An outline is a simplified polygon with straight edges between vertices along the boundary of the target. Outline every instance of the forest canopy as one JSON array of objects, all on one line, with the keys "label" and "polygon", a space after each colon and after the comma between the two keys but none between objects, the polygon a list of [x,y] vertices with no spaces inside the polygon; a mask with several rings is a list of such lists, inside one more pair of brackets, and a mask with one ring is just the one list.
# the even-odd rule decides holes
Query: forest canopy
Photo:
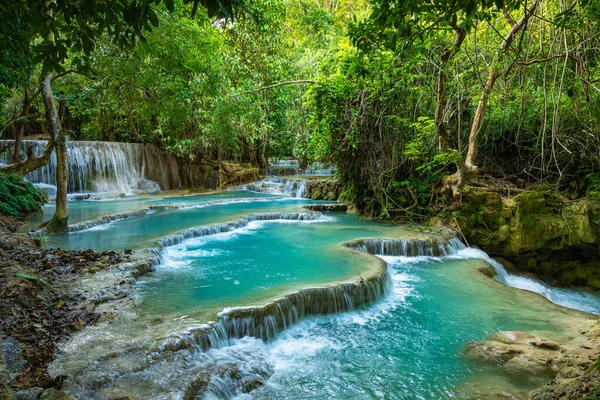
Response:
[{"label": "forest canopy", "polygon": [[[418,215],[429,214],[433,205],[460,194],[469,185],[521,188],[529,185],[565,191],[572,197],[599,196],[600,146],[600,4],[587,0],[448,0],[444,1],[360,0],[253,0],[242,3],[177,1],[121,2],[13,2],[14,7],[0,6],[3,23],[0,33],[2,48],[0,89],[2,138],[52,136],[39,91],[43,71],[53,71],[51,84],[60,125],[69,140],[99,140],[154,143],[180,157],[196,162],[245,161],[264,168],[272,158],[297,158],[302,165],[319,160],[335,166],[347,200],[355,202],[361,210],[384,216],[393,210]],[[44,23],[43,7],[54,3],[52,24]],[[50,29],[62,33],[54,38],[46,37]],[[15,154],[16,163],[25,156]]]}]

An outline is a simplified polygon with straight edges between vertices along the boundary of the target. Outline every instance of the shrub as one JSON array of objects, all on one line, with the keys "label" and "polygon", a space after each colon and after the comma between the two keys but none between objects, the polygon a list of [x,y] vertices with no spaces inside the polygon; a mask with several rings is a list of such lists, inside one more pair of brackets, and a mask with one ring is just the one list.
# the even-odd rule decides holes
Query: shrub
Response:
[{"label": "shrub", "polygon": [[38,212],[41,206],[46,200],[43,194],[29,182],[19,175],[14,173],[6,174],[0,172],[0,212],[8,216],[16,218],[22,218],[32,213]]}]

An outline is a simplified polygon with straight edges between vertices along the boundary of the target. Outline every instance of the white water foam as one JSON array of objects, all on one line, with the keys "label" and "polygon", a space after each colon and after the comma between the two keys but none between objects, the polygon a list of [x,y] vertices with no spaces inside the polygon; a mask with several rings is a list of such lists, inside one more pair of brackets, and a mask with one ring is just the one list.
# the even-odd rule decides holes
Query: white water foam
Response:
[{"label": "white water foam", "polygon": [[491,258],[488,254],[481,250],[473,248],[465,248],[452,255],[447,258],[468,259],[477,259],[485,261],[493,267],[497,274],[494,279],[508,286],[540,294],[551,302],[558,305],[573,309],[596,314],[600,314],[600,298],[591,294],[568,289],[556,288],[550,287],[541,282],[527,277],[510,274],[503,265]]}]

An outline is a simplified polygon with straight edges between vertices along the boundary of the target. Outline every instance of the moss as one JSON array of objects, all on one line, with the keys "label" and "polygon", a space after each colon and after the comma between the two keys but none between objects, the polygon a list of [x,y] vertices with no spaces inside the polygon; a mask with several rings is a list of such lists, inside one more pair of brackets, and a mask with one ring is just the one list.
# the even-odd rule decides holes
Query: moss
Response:
[{"label": "moss", "polygon": [[339,200],[341,193],[341,186],[338,181],[332,178],[312,178],[307,180],[307,184],[306,193],[307,197],[313,200]]},{"label": "moss", "polygon": [[30,183],[17,174],[10,174],[0,173],[0,212],[8,216],[16,218],[22,218],[33,213],[39,212],[41,206],[46,200],[41,192]]},{"label": "moss", "polygon": [[502,199],[498,194],[472,189],[463,198],[462,203],[454,203],[449,209],[453,212],[449,222],[458,226],[470,244],[479,246],[494,256],[501,256],[513,262],[518,269],[532,272],[553,283],[565,286],[574,285],[598,288],[600,279],[600,225],[594,222],[600,206],[587,200],[572,202],[563,201],[560,197],[547,191],[523,193],[509,199]]}]

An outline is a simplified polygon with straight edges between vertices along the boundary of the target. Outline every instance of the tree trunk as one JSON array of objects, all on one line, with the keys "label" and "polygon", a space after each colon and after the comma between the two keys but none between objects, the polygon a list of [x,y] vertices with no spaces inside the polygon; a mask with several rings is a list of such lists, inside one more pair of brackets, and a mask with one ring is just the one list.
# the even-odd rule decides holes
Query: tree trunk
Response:
[{"label": "tree trunk", "polygon": [[38,157],[32,155],[28,157],[26,161],[16,164],[12,164],[4,167],[0,167],[0,172],[9,173],[16,173],[20,175],[24,175],[31,171],[35,170],[49,163],[54,149],[54,141],[52,137],[51,137],[46,146],[44,150],[42,155]]},{"label": "tree trunk", "polygon": [[67,197],[68,179],[67,158],[66,139],[62,131],[51,86],[51,72],[46,72],[42,74],[41,85],[41,92],[44,104],[46,118],[50,128],[52,140],[54,142],[57,161],[56,182],[57,189],[56,202],[56,209],[53,218],[46,224],[45,229],[50,232],[62,232],[66,230],[68,226],[68,216]]},{"label": "tree trunk", "polygon": [[436,131],[438,139],[438,146],[439,152],[443,152],[447,151],[449,146],[448,129],[444,117],[444,112],[447,104],[446,89],[447,77],[445,72],[445,68],[448,62],[459,50],[466,36],[466,30],[456,27],[455,30],[456,38],[452,48],[446,48],[440,58],[440,65],[438,74],[437,103],[435,115]]},{"label": "tree trunk", "polygon": [[503,55],[507,53],[518,32],[526,27],[531,16],[535,11],[541,0],[535,0],[516,24],[509,13],[504,13],[505,18],[511,28],[505,37],[500,47],[494,56],[490,66],[488,77],[479,100],[474,119],[471,128],[469,138],[468,151],[465,161],[457,162],[457,172],[451,176],[445,179],[445,183],[444,192],[450,193],[455,197],[459,197],[464,186],[469,184],[477,175],[478,169],[476,162],[478,151],[478,134],[482,127],[489,98],[498,76],[498,65]]},{"label": "tree trunk", "polygon": [[24,90],[23,102],[21,111],[20,116],[21,120],[20,120],[16,130],[15,137],[14,149],[13,158],[13,163],[16,164],[22,163],[23,161],[21,157],[21,148],[22,140],[24,133],[25,127],[27,123],[26,117],[29,112],[31,102],[29,96],[29,92],[26,87]]}]

